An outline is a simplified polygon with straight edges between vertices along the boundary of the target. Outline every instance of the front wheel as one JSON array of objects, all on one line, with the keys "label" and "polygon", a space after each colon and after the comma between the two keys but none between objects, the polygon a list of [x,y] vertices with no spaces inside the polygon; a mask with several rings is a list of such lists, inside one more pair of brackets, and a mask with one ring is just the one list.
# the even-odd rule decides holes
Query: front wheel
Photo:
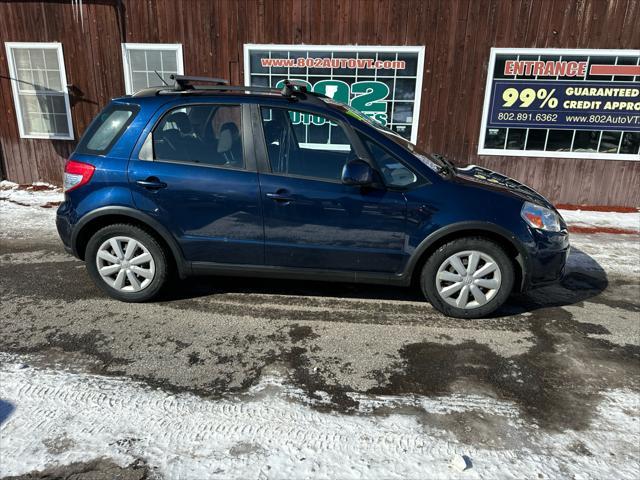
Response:
[{"label": "front wheel", "polygon": [[155,238],[143,230],[135,226],[127,224],[117,224],[105,227],[94,234],[89,241],[86,249],[85,260],[88,272],[96,284],[111,297],[127,302],[142,302],[155,298],[164,285],[168,275],[168,264],[165,251]]},{"label": "front wheel", "polygon": [[459,318],[479,318],[490,314],[500,307],[508,298],[512,290],[514,282],[514,270],[512,261],[500,246],[489,240],[479,237],[467,237],[454,240],[441,246],[430,257],[425,264],[421,273],[420,285],[424,294],[433,306],[446,315]]}]

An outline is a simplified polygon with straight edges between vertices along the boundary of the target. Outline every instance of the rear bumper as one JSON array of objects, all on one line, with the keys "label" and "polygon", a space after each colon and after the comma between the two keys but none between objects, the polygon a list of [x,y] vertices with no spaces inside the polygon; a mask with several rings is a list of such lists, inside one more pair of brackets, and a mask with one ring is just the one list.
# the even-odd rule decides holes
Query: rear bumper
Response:
[{"label": "rear bumper", "polygon": [[77,255],[72,246],[72,233],[73,227],[70,220],[70,210],[69,205],[64,201],[57,210],[56,223],[57,230],[64,247],[67,252],[77,257]]}]

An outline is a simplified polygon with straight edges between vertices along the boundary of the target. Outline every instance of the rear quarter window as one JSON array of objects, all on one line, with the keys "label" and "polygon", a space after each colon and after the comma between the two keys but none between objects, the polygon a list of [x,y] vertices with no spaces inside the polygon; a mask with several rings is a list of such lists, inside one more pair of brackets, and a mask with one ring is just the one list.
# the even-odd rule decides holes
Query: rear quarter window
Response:
[{"label": "rear quarter window", "polygon": [[76,149],[76,153],[82,154],[99,155],[106,155],[121,136],[133,120],[138,113],[139,107],[132,105],[112,104],[104,109],[92,122],[80,141]]}]

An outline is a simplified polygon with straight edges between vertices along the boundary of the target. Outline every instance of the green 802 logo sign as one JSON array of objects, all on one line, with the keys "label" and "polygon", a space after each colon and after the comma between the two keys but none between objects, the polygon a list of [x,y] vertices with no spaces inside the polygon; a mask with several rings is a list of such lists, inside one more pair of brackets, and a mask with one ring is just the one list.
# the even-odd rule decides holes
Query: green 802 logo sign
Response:
[{"label": "green 802 logo sign", "polygon": [[[350,85],[343,81],[337,80],[321,80],[312,85],[309,81],[298,80],[306,85],[309,91],[325,95],[337,101],[347,104],[381,124],[386,126],[388,120],[386,99],[389,95],[389,87],[384,83],[376,81],[363,81],[355,82]],[[326,119],[296,112],[292,112],[292,124],[319,125],[325,124]],[[284,79],[275,84],[277,89],[284,87]]]}]

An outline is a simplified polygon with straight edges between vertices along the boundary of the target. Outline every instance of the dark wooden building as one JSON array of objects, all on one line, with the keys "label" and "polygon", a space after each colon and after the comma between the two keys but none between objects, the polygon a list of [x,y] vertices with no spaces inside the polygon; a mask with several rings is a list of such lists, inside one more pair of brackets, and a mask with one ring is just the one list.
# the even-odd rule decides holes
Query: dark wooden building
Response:
[{"label": "dark wooden building", "polygon": [[[640,0],[181,0],[0,1],[0,106],[4,115],[0,124],[0,152],[3,178],[22,183],[44,181],[60,184],[63,164],[92,118],[110,99],[154,81],[151,71],[157,64],[163,76],[170,71],[229,78],[232,83],[249,82],[248,71],[257,82],[264,65],[246,65],[251,48],[269,50],[269,58],[279,57],[269,44],[314,48],[332,59],[351,46],[364,46],[376,56],[376,46],[410,46],[425,47],[408,82],[390,74],[386,83],[396,89],[405,81],[409,94],[398,93],[394,116],[398,131],[412,132],[418,145],[428,151],[441,152],[459,164],[475,163],[500,171],[528,184],[558,203],[640,206],[640,124],[627,123],[616,130],[609,126],[561,130],[538,124],[523,127],[493,124],[489,89],[513,67],[513,62],[542,61],[613,65],[617,68],[589,78],[586,72],[582,81],[623,82],[629,92],[629,123],[635,118],[633,85],[639,85],[640,31]],[[552,84],[537,89],[540,108],[549,108],[564,98],[553,98]],[[546,74],[524,71],[510,79],[539,82]],[[402,58],[402,51],[389,57],[377,56],[397,61]],[[387,78],[382,70],[374,74],[377,80]],[[302,57],[314,56],[309,50]],[[136,67],[142,61],[147,68]]]}]

